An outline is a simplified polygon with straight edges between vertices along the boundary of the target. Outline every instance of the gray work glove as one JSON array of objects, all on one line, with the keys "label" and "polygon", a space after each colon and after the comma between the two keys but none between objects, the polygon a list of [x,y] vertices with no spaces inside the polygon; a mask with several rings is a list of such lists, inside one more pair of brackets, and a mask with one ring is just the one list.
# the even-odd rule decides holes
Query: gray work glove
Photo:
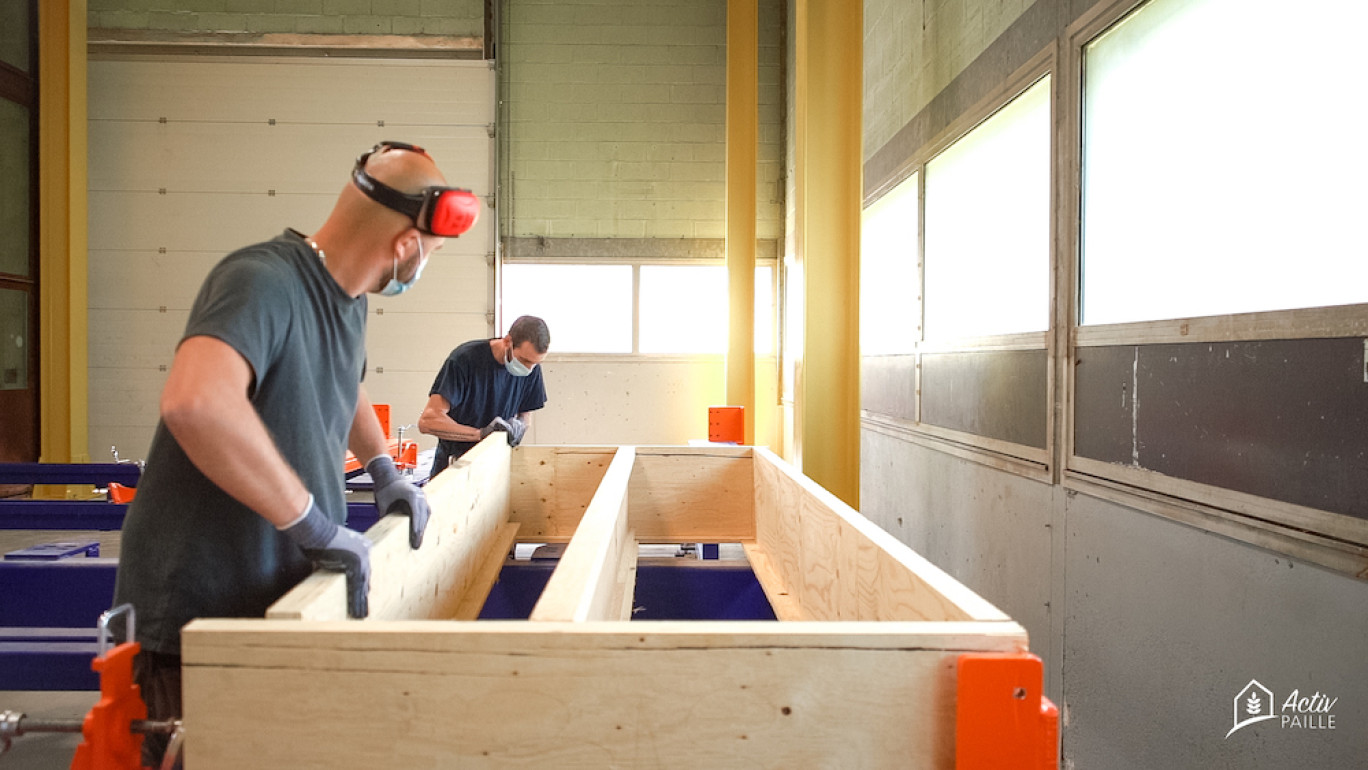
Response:
[{"label": "gray work glove", "polygon": [[488,425],[481,429],[480,434],[481,441],[486,438],[492,433],[496,431],[501,431],[510,432],[512,428],[509,423],[500,417],[495,417]]},{"label": "gray work glove", "polygon": [[365,466],[373,481],[374,501],[381,517],[396,512],[410,517],[409,537],[411,549],[418,549],[421,545],[429,516],[429,507],[424,492],[415,485],[402,477],[390,455],[384,454],[374,458]]},{"label": "gray work glove", "polygon": [[345,573],[348,598],[348,614],[354,618],[365,618],[368,613],[368,593],[370,570],[369,553],[370,543],[365,537],[330,520],[317,506],[311,494],[307,511],[302,518],[282,530],[302,549],[304,553],[318,568]]},{"label": "gray work glove", "polygon": [[516,447],[521,441],[527,428],[527,424],[522,420],[515,417],[506,421],[509,426],[508,433],[508,441],[511,446]]}]

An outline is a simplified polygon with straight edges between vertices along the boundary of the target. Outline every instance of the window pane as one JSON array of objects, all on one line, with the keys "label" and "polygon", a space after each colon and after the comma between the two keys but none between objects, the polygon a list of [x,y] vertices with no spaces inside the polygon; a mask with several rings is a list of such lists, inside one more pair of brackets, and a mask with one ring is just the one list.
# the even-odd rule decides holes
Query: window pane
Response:
[{"label": "window pane", "polygon": [[29,277],[30,219],[30,129],[28,108],[0,98],[0,272]]},{"label": "window pane", "polygon": [[925,321],[927,338],[948,338],[1039,331],[1049,326],[1050,121],[1049,78],[1044,78],[927,164],[925,202]]},{"label": "window pane", "polygon": [[0,3],[0,60],[23,72],[30,72],[30,22],[31,0],[6,0]]},{"label": "window pane", "polygon": [[[648,265],[641,267],[640,352],[660,354],[723,354],[727,351],[729,310],[728,275],[725,266],[670,266]],[[754,354],[773,355],[774,346],[773,267],[757,266],[754,279]]]},{"label": "window pane", "polygon": [[860,344],[862,356],[913,353],[920,329],[920,311],[917,299],[920,283],[917,266],[918,210],[917,189],[918,179],[915,173],[862,212],[860,287]]},{"label": "window pane", "polygon": [[660,354],[707,353],[725,353],[727,346],[727,328],[729,307],[727,269],[723,266],[666,266],[650,265],[640,267],[640,352]]},{"label": "window pane", "polygon": [[10,289],[0,289],[0,390],[23,389],[28,388],[27,377],[28,347],[31,343],[28,337],[27,320],[27,292]]},{"label": "window pane", "polygon": [[608,353],[632,353],[632,267],[628,265],[558,265],[512,264],[503,267],[503,319],[506,326],[521,315],[533,315],[545,319],[551,334],[551,352]]},{"label": "window pane", "polygon": [[1358,230],[1368,202],[1368,142],[1363,141],[1361,30],[1368,24],[1368,4],[1338,0],[1307,0],[1294,6],[1262,0],[1154,0],[1101,36],[1085,49],[1081,321],[1090,325],[1368,302],[1368,243]]}]

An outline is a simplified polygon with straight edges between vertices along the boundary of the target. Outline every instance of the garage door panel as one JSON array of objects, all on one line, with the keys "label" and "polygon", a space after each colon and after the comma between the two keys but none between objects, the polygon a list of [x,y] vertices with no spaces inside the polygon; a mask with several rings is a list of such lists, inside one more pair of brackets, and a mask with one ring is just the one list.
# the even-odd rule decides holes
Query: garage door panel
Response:
[{"label": "garage door panel", "polygon": [[[309,234],[324,222],[336,199],[336,195],[197,193],[158,193],[113,191],[91,191],[89,195],[89,243],[92,250],[215,251],[225,254],[240,247],[275,237],[290,226]],[[493,216],[486,206],[473,229],[459,238],[447,240],[440,254],[486,255],[491,252]]]},{"label": "garage door panel", "polygon": [[290,225],[308,232],[323,222],[335,201],[335,195],[283,195],[212,193],[182,193],[161,195],[156,193],[112,191],[92,191],[89,196],[90,245],[92,249],[200,251],[227,252],[242,246],[273,238]]},{"label": "garage door panel", "polygon": [[[92,299],[90,307],[92,313],[98,310],[157,310],[163,306],[171,310],[189,310],[203,280],[213,266],[226,255],[222,251],[199,252],[143,250],[129,251],[91,250],[88,261],[88,273]],[[157,280],[142,280],[141,276],[157,276]]]},{"label": "garage door panel", "polygon": [[93,191],[157,191],[164,188],[170,192],[299,193],[335,196],[346,182],[350,167],[359,154],[383,140],[405,141],[422,146],[432,154],[450,183],[488,195],[489,139],[485,127],[453,127],[443,130],[401,123],[379,128],[372,126],[285,125],[206,123],[181,123],[171,124],[107,121],[93,132],[89,156],[89,186]]},{"label": "garage door panel", "polygon": [[[131,89],[90,88],[89,117],[94,120],[203,121],[233,123],[312,123],[368,125],[403,123],[434,125],[493,123],[492,70],[487,62],[396,60],[310,60],[269,57],[218,57],[193,60],[137,59],[105,59],[92,61],[92,87],[111,82],[133,84]],[[155,91],[135,87],[140,83],[156,83]]]},{"label": "garage door panel", "polygon": [[[358,154],[382,140],[408,141],[428,148],[451,184],[468,188],[487,201],[493,189],[493,70],[484,62],[415,60],[195,57],[91,59],[89,70],[89,208],[90,438],[93,446],[128,443],[130,456],[144,448],[156,423],[156,403],[190,306],[207,272],[230,251],[277,236],[288,226],[310,234],[326,220]],[[395,425],[416,421],[437,367],[456,343],[487,335],[496,221],[488,208],[472,230],[434,255],[417,289],[397,298],[370,297],[367,387],[374,400],[395,406]]]},{"label": "garage door panel", "polygon": [[187,310],[109,310],[90,310],[90,330],[88,350],[88,360],[91,367],[115,367],[157,369],[170,364],[177,344],[183,334],[188,317]]}]

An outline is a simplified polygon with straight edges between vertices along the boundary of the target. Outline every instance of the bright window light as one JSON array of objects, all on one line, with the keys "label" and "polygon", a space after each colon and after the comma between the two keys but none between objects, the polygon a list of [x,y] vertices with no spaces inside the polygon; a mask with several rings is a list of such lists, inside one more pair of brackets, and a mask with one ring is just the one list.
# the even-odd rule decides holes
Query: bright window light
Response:
[{"label": "bright window light", "polygon": [[918,237],[918,177],[914,174],[881,197],[862,212],[860,282],[860,346],[862,355],[911,354],[920,335],[920,306],[917,300],[920,284],[917,263]]},{"label": "bright window light", "polygon": [[[640,352],[648,354],[723,354],[727,351],[729,310],[728,275],[726,266],[687,265],[643,265],[640,269]],[[754,319],[755,353],[768,356],[773,350],[773,272],[770,266],[757,266],[755,276]]]},{"label": "bright window light", "polygon": [[1047,76],[929,162],[925,170],[925,338],[940,339],[1041,331],[1049,327],[1050,121],[1050,84]]},{"label": "bright window light", "polygon": [[1081,322],[1105,324],[1368,302],[1368,244],[1359,227],[1368,205],[1368,144],[1363,138],[1361,35],[1368,22],[1368,4],[1338,0],[1306,0],[1293,6],[1268,0],[1154,0],[1093,41],[1085,50]]},{"label": "bright window light", "polygon": [[542,317],[550,328],[553,353],[632,353],[632,267],[628,265],[576,265],[508,264],[503,267],[503,319],[506,326],[522,314]]},{"label": "bright window light", "polygon": [[728,298],[726,267],[721,266],[675,266],[645,265],[640,268],[640,352],[652,354],[725,353],[727,344]]}]

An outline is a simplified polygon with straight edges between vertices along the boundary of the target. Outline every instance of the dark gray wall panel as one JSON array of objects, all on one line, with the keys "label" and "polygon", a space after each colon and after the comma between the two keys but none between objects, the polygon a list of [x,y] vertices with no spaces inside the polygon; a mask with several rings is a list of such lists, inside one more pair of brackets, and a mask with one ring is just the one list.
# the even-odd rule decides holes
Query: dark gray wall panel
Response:
[{"label": "dark gray wall panel", "polygon": [[1039,448],[1046,447],[1048,406],[1048,358],[1046,350],[1023,350],[1019,351],[982,351],[928,354],[922,355],[921,422],[986,437]]},{"label": "dark gray wall panel", "polygon": [[861,408],[871,412],[911,421],[915,419],[915,372],[916,360],[914,355],[892,355],[888,356],[867,356],[861,358]]},{"label": "dark gray wall panel", "polygon": [[[1368,666],[1363,665],[1368,631],[1368,584],[1155,516],[1079,494],[1065,499],[1067,537],[1063,626],[1064,698],[1069,715],[1063,732],[1064,756],[1073,767],[1118,770],[1168,768],[1332,768],[1360,766],[1368,751]],[[1334,699],[1334,729],[1308,729],[1282,725],[1283,705],[1294,690],[1307,699],[1317,692]],[[1254,678],[1273,692],[1276,718],[1247,726],[1226,737],[1233,725],[1234,697]]]},{"label": "dark gray wall panel", "polygon": [[1368,518],[1368,384],[1364,380],[1364,341],[1358,338],[1346,338],[1083,348],[1077,353],[1075,453],[1085,458],[1141,467],[1168,475],[1314,508]]}]

